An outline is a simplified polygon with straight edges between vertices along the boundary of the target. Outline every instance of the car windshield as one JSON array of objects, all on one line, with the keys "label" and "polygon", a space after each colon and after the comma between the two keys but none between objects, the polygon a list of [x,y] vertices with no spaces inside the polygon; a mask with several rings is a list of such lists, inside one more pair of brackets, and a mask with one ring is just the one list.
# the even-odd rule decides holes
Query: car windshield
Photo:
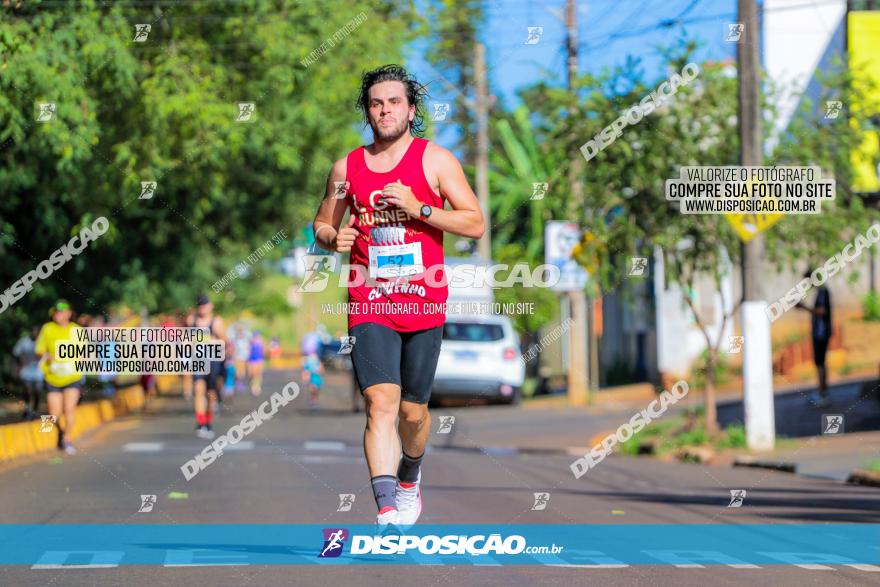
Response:
[{"label": "car windshield", "polygon": [[488,342],[501,340],[504,336],[503,330],[501,326],[497,324],[463,323],[447,322],[444,327],[443,334],[443,339],[453,341]]}]

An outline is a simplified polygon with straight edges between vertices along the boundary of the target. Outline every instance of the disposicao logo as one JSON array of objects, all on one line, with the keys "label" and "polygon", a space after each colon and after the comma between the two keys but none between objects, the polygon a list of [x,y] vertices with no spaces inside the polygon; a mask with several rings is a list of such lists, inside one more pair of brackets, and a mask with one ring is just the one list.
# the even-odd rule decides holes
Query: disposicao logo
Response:
[{"label": "disposicao logo", "polygon": [[343,551],[345,542],[349,536],[349,530],[342,528],[326,528],[322,530],[324,537],[323,547],[321,551],[318,555],[319,558],[330,558],[339,557]]}]

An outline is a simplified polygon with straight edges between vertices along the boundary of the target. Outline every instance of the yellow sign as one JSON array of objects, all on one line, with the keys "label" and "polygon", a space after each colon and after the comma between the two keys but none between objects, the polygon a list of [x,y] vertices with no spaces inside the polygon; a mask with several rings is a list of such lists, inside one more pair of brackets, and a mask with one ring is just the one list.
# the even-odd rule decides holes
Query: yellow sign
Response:
[{"label": "yellow sign", "polygon": [[[849,13],[848,41],[850,62],[861,68],[859,74],[880,84],[880,19],[880,12],[874,11],[856,12]],[[880,132],[866,132],[863,142],[851,155],[855,174],[853,187],[856,192],[871,193],[880,191],[879,171],[876,163],[880,147]],[[852,116],[864,119],[878,114],[877,103],[871,104],[851,104]],[[867,81],[856,78],[856,83]]]},{"label": "yellow sign", "polygon": [[724,216],[732,226],[742,241],[746,243],[750,242],[755,236],[782,220],[785,215],[781,214],[755,213],[753,214],[728,214]]},{"label": "yellow sign", "polygon": [[[754,237],[783,219],[785,215],[781,214],[759,213],[736,213],[724,215],[736,232],[741,240],[746,243],[750,242]],[[763,182],[750,180],[744,182],[750,192],[752,184],[758,184]],[[772,199],[772,196],[758,198],[761,199]]]}]

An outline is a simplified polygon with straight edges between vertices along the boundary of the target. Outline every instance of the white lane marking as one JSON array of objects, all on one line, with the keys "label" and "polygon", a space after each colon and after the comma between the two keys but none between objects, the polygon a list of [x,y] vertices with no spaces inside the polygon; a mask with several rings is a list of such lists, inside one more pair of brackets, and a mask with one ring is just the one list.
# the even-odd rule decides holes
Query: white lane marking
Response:
[{"label": "white lane marking", "polygon": [[322,450],[327,451],[344,451],[346,447],[345,442],[333,441],[306,441],[304,444],[304,450],[313,450],[318,451]]},{"label": "white lane marking", "polygon": [[[762,568],[756,565],[744,563],[740,563],[736,564],[724,564],[718,566],[724,566],[732,568],[741,569],[745,569]],[[676,564],[672,566],[674,566],[677,568],[687,569],[688,568],[706,568],[706,565],[700,564]]]},{"label": "white lane marking", "polygon": [[242,451],[253,450],[255,446],[254,442],[250,441],[242,440],[235,444],[231,444],[224,447],[223,451]]},{"label": "white lane marking", "polygon": [[164,446],[164,442],[133,442],[123,445],[123,452],[160,452]]},{"label": "white lane marking", "polygon": [[90,564],[80,565],[58,564],[36,564],[31,567],[32,570],[37,570],[82,569],[111,568],[115,568],[119,566],[118,564]]},{"label": "white lane marking", "polygon": [[250,563],[182,563],[178,564],[164,564],[163,567],[171,568],[176,567],[200,567],[223,566],[248,566]]},{"label": "white lane marking", "polygon": [[[118,568],[119,564],[88,564],[82,565],[60,564],[37,564],[30,566],[31,570],[53,570]],[[625,564],[618,565],[612,564],[545,564],[546,567],[589,569],[613,569],[626,568],[630,566]],[[185,564],[164,564],[163,567],[198,567],[221,566],[248,566],[250,563],[187,563]],[[868,564],[847,564],[843,566],[867,572],[880,572],[880,566]],[[809,570],[835,570],[830,567],[822,565],[773,565],[777,567],[793,566]],[[732,568],[766,568],[755,565],[744,564],[742,565],[716,565]],[[681,568],[706,568],[698,565],[675,565]],[[445,563],[426,563],[422,566],[445,566]]]},{"label": "white lane marking", "polygon": [[626,564],[547,564],[543,566],[565,568],[602,569],[610,569],[625,568],[631,566]]},{"label": "white lane marking", "polygon": [[364,461],[364,458],[354,457],[348,457],[325,455],[327,456],[317,455],[303,455],[299,457],[294,457],[294,459],[300,462],[317,464],[330,463],[359,463]]},{"label": "white lane marking", "polygon": [[869,572],[880,572],[880,566],[875,565],[871,564],[848,564],[843,566],[849,567],[854,569]]},{"label": "white lane marking", "polygon": [[[562,568],[597,569],[625,568],[629,566],[625,564],[620,565],[610,564],[545,564],[542,566]],[[807,570],[822,571],[830,571],[837,570],[830,566],[817,564],[798,564],[794,565],[772,565],[775,567],[795,567]],[[867,572],[880,572],[880,566],[869,564],[844,564],[839,566],[841,566]],[[711,565],[713,568],[718,567],[726,567],[736,569],[762,569],[767,567],[751,564],[727,564],[725,565]],[[679,568],[686,569],[689,568],[706,568],[705,565],[690,564],[688,565],[670,565]]]}]

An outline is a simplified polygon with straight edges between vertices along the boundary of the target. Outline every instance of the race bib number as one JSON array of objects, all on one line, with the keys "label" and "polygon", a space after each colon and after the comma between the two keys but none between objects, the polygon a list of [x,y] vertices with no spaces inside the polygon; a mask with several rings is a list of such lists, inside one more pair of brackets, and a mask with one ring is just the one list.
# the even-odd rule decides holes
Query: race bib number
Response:
[{"label": "race bib number", "polygon": [[71,375],[75,373],[74,368],[73,362],[67,361],[56,361],[51,362],[49,369],[52,374],[58,376],[66,376]]},{"label": "race bib number", "polygon": [[369,269],[371,278],[392,278],[412,275],[422,273],[424,269],[422,259],[421,242],[397,245],[370,245],[369,250]]},{"label": "race bib number", "polygon": [[372,228],[370,235],[371,243],[369,247],[369,270],[371,278],[393,278],[407,276],[422,273],[424,269],[422,259],[421,243],[405,243],[406,227],[393,225]]}]

